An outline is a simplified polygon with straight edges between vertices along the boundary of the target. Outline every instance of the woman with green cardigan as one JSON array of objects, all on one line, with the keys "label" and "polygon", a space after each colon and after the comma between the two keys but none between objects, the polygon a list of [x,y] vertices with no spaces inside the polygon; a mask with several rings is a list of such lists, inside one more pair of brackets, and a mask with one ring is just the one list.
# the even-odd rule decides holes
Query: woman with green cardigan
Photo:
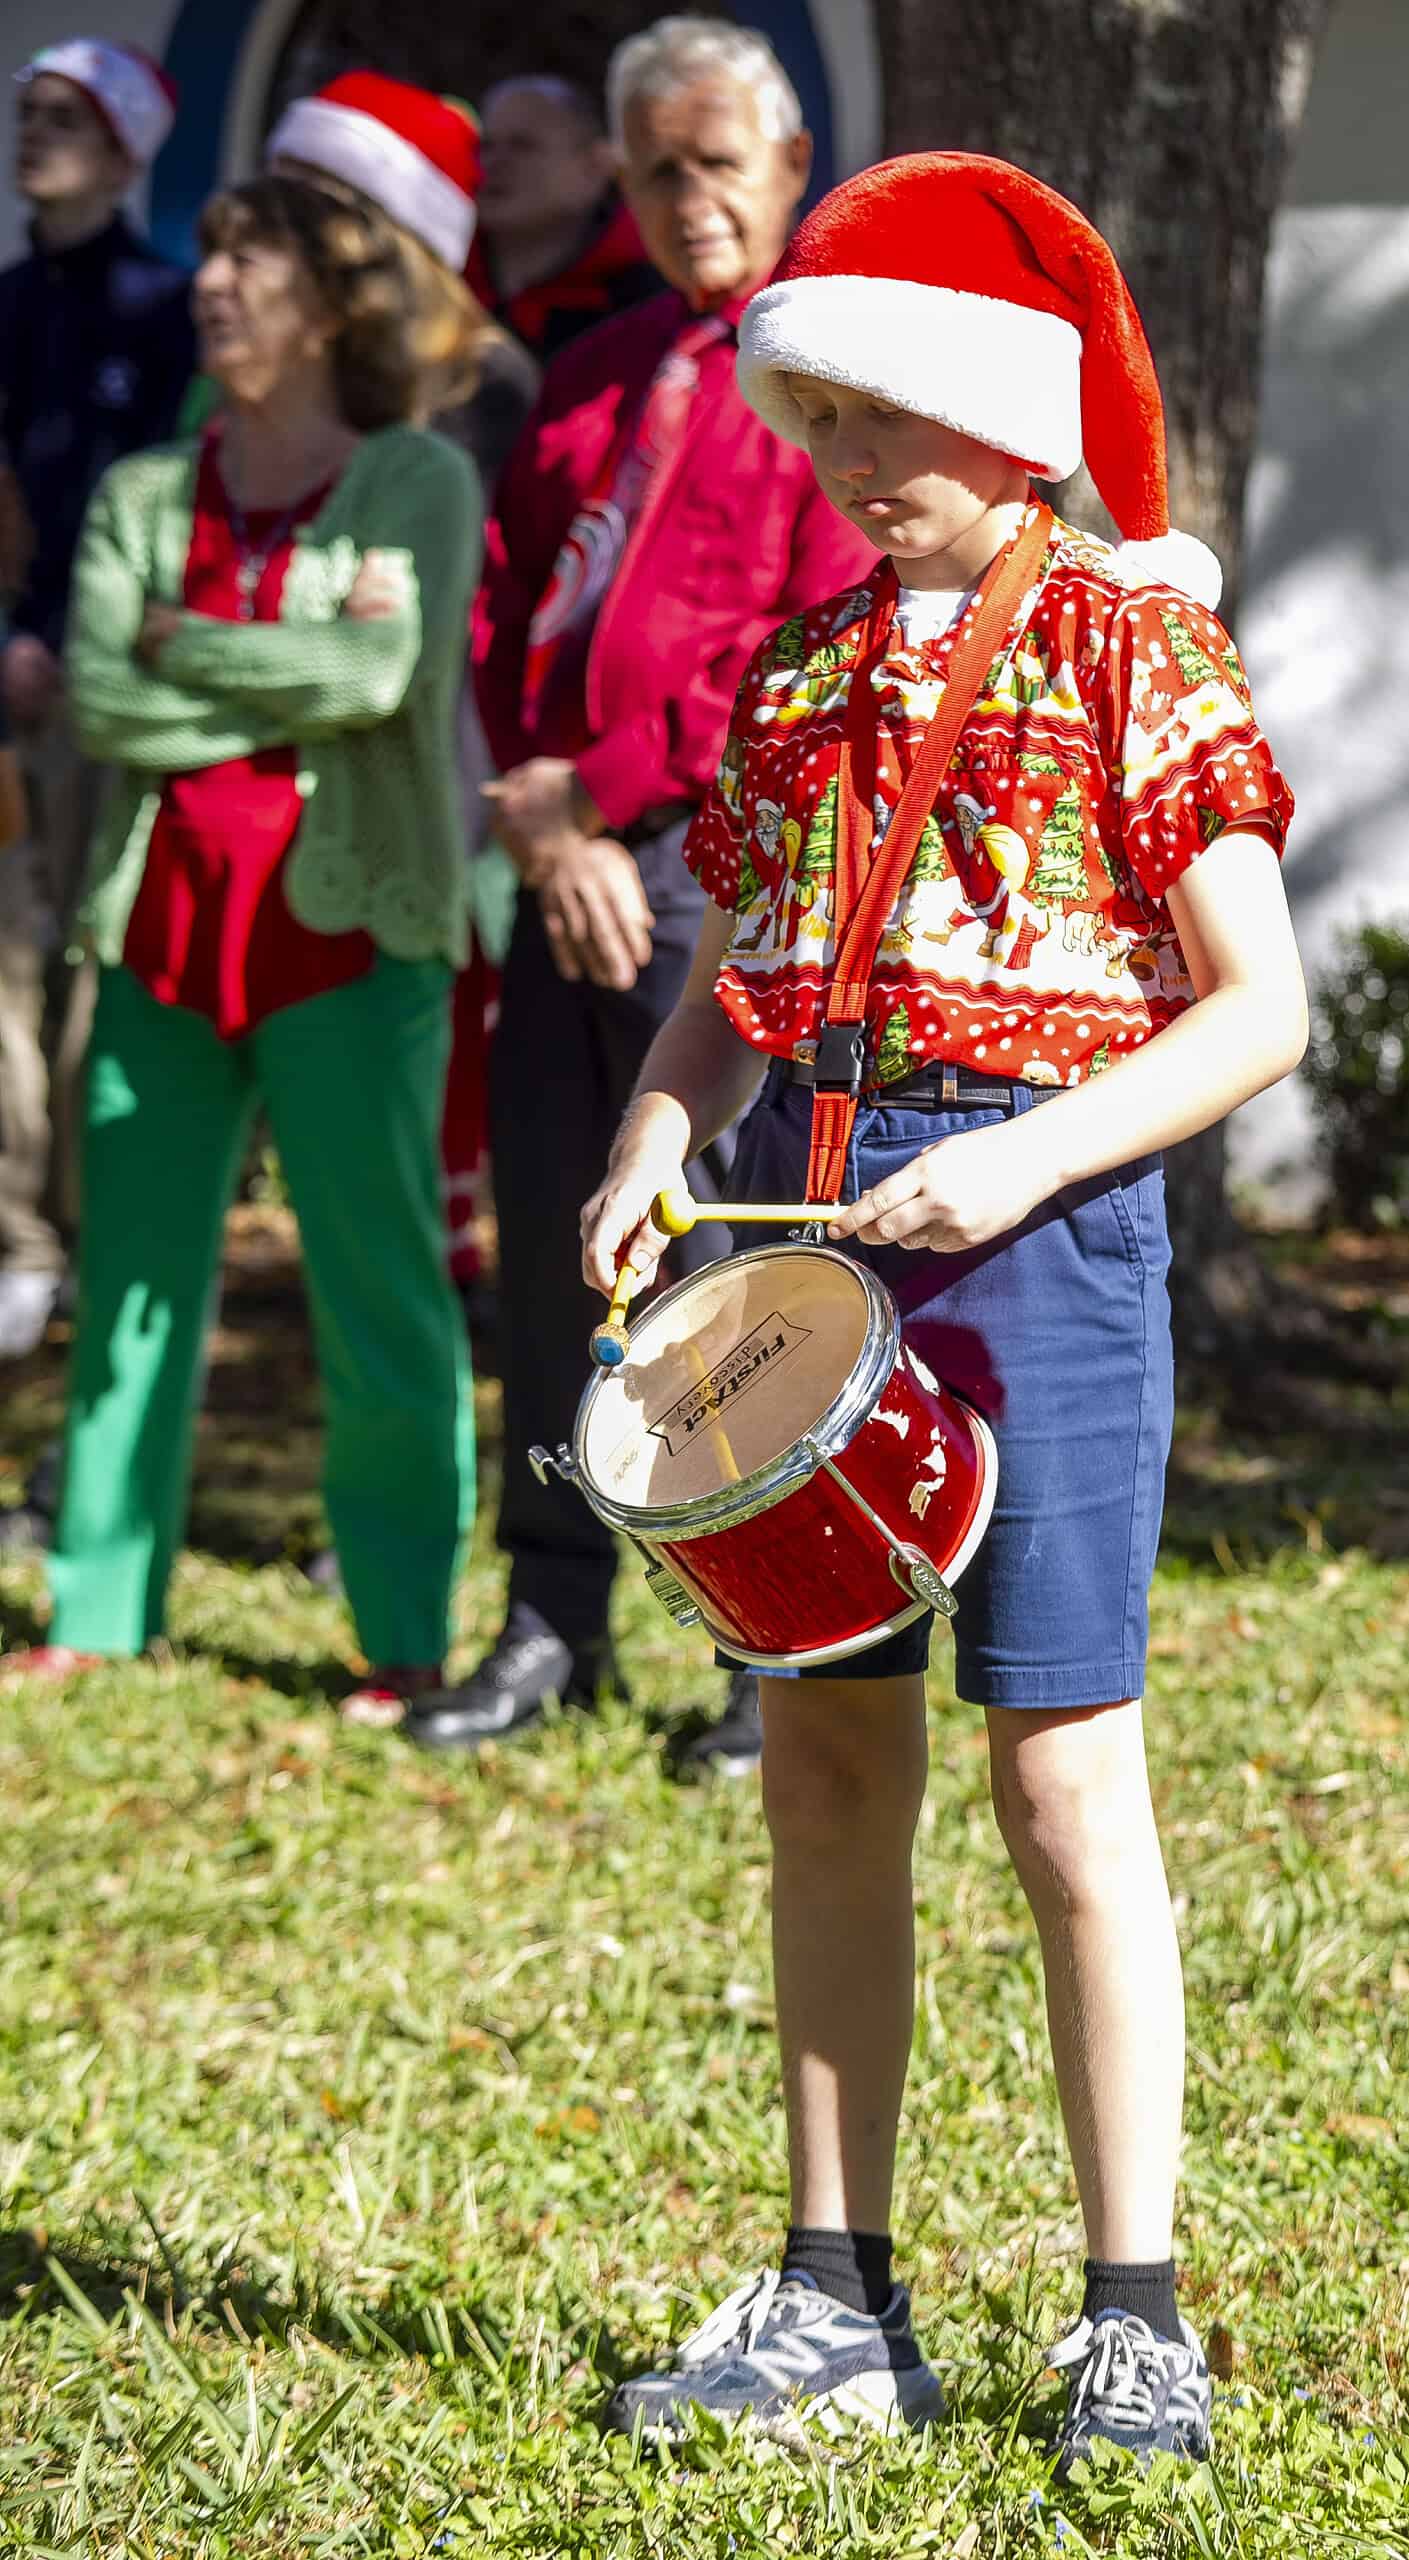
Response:
[{"label": "woman with green cardigan", "polygon": [[76,725],[86,752],[119,768],[94,855],[87,914],[102,970],[89,1073],[78,1310],[61,1510],[52,1552],[53,1641],[23,1659],[37,1675],[140,1650],[162,1630],[168,1574],[184,1523],[201,1346],[224,1220],[255,1108],[266,1110],[300,1225],[325,1406],[325,1499],[370,1676],[362,1708],[387,1714],[442,1679],[451,1587],[473,1500],[473,1441],[462,1321],[445,1273],[437,1156],[453,979],[465,936],[453,728],[481,515],[470,467],[449,443],[407,424],[419,397],[415,296],[385,221],[290,178],[266,178],[217,198],[206,214],[195,298],[206,369],[223,390],[222,414],[199,442],[155,449],[116,465],[94,495],[79,556],[66,657]]}]

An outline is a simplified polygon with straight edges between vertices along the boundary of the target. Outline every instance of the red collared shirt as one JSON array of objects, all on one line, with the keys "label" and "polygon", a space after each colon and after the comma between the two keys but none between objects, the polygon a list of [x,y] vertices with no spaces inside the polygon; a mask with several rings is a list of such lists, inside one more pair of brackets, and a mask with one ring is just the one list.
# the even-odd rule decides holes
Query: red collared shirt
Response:
[{"label": "red collared shirt", "polygon": [[[568,757],[611,828],[625,828],[653,806],[701,798],[714,771],[739,678],[750,655],[777,621],[870,571],[875,550],[821,497],[806,456],[779,440],[745,404],[735,382],[733,331],[703,353],[690,422],[672,458],[653,480],[591,634],[580,697],[572,706],[547,696],[536,720],[525,707],[524,673],[529,629],[569,529],[673,342],[695,322],[682,296],[668,292],[592,332],[549,368],[540,399],[504,471],[486,541],[486,572],[475,614],[474,665],[478,703],[496,765],[504,772],[538,754]],[[735,323],[749,296],[740,296],[724,315]]]},{"label": "red collared shirt", "polygon": [[[1045,562],[962,732],[880,947],[868,1004],[868,1044],[884,1084],[935,1058],[1038,1084],[1076,1084],[1158,1032],[1195,999],[1165,894],[1225,828],[1255,832],[1281,850],[1293,802],[1255,718],[1234,644],[1212,614],[1168,587],[1125,590],[1113,572],[1111,547],[1058,521]],[[717,779],[690,831],[685,859],[715,902],[738,920],[715,994],[749,1045],[782,1056],[810,1056],[833,963],[837,777],[850,683],[872,594],[868,585],[792,619],[757,652],[745,675]],[[875,841],[879,842],[944,686],[954,629],[910,643],[900,617],[874,681],[878,696]]]}]

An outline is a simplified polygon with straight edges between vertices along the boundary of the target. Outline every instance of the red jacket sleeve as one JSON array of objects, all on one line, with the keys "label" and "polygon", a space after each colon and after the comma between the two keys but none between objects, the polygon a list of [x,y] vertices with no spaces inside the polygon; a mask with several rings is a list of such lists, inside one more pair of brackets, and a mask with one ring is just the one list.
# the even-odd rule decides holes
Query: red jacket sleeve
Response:
[{"label": "red jacket sleeve", "polygon": [[486,528],[484,569],[472,621],[472,673],[479,712],[496,766],[506,772],[537,751],[521,726],[524,663],[530,622],[583,497],[615,436],[621,404],[634,398],[653,358],[654,333],[637,346],[617,322],[590,333],[553,363],[499,478],[493,515]]},{"label": "red jacket sleeve", "polygon": [[520,723],[524,658],[530,621],[572,514],[569,494],[566,514],[551,504],[549,457],[554,440],[550,393],[535,405],[501,475],[494,513],[486,527],[483,575],[472,616],[472,675],[476,701],[495,767],[503,774],[524,761],[531,750]]}]

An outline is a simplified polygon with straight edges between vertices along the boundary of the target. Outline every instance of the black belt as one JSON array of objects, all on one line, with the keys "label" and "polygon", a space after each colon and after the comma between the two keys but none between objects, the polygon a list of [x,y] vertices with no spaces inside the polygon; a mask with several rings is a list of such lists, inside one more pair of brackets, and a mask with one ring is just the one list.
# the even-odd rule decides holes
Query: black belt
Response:
[{"label": "black belt", "polygon": [[[1011,1113],[1014,1108],[1014,1080],[990,1078],[963,1064],[941,1060],[881,1087],[863,1083],[862,1099],[870,1107],[901,1105],[914,1109],[1004,1108]],[[813,1061],[787,1059],[774,1062],[787,1080],[809,1087],[815,1082]]]},{"label": "black belt", "polygon": [[669,830],[688,822],[694,814],[696,803],[678,798],[646,809],[628,826],[620,831],[619,839],[631,850],[642,848]]}]

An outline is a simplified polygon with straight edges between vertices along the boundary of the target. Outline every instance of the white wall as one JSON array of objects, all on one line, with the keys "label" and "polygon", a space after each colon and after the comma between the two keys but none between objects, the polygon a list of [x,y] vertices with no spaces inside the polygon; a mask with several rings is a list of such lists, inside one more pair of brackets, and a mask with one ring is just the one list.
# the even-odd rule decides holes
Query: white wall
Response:
[{"label": "white wall", "polygon": [[[1405,101],[1409,99],[1409,11],[1400,0],[1339,0],[1317,69],[1287,203],[1277,225],[1270,270],[1259,453],[1249,493],[1249,576],[1240,630],[1259,713],[1298,797],[1286,875],[1304,958],[1312,982],[1331,956],[1338,929],[1372,912],[1409,918],[1409,159],[1404,142]],[[1291,1213],[1310,1205],[1317,1190],[1305,1089],[1296,1080],[1249,1104],[1233,1123],[1234,1175]]]},{"label": "white wall", "polygon": [[[4,0],[0,10],[0,90],[7,90],[12,78],[42,46],[68,33],[100,33],[133,43],[160,58],[171,25],[177,13],[178,0],[122,0],[121,9],[113,9],[112,0],[100,0],[90,9],[79,2],[71,16],[53,0]],[[24,208],[13,192],[10,158],[13,123],[6,106],[0,108],[0,168],[0,263],[7,262],[23,249],[25,234]]]}]

